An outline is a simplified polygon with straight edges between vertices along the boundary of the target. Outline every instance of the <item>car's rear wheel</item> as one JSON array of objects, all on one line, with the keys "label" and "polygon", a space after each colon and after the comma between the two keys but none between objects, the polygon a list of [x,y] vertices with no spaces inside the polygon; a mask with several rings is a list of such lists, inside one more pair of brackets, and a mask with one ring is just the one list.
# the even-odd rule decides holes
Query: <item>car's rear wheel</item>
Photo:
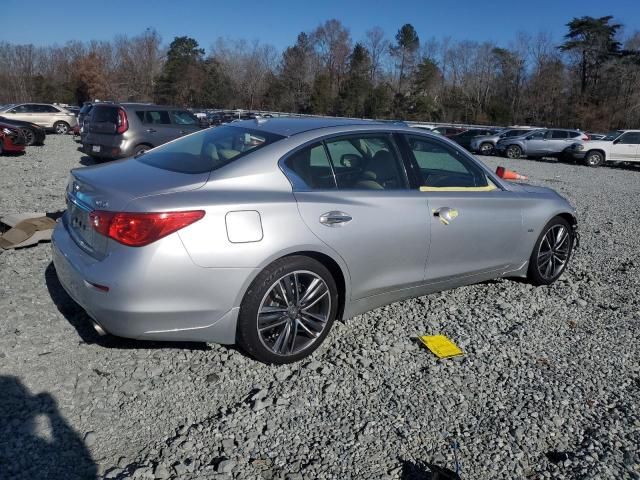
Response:
[{"label": "car's rear wheel", "polygon": [[511,145],[507,147],[506,152],[506,156],[511,159],[518,159],[521,157],[522,153],[522,149],[517,145]]},{"label": "car's rear wheel", "polygon": [[238,319],[237,342],[242,349],[257,360],[267,363],[282,364],[294,362],[310,355],[322,342],[328,333],[335,318],[338,305],[338,294],[335,280],[327,268],[319,262],[311,258],[303,256],[290,256],[277,260],[263,270],[253,282],[247,291],[242,302]]},{"label": "car's rear wheel", "polygon": [[483,155],[491,155],[493,151],[494,147],[491,143],[487,142],[485,142],[480,145],[480,153]]},{"label": "car's rear wheel", "polygon": [[22,128],[21,132],[24,138],[26,146],[30,146],[34,144],[35,142],[35,135],[34,131],[28,128]]},{"label": "car's rear wheel", "polygon": [[63,121],[59,121],[54,123],[53,127],[55,131],[57,134],[61,134],[63,135],[68,133],[70,128],[69,124]]},{"label": "car's rear wheel", "polygon": [[596,151],[589,151],[585,156],[585,165],[592,167],[596,167],[600,166],[604,164],[604,156],[602,152]]},{"label": "car's rear wheel", "polygon": [[134,148],[133,155],[135,157],[139,157],[137,156],[141,155],[152,148],[149,145],[143,144],[139,145],[138,145]]},{"label": "car's rear wheel", "polygon": [[574,236],[572,228],[566,220],[560,217],[556,217],[549,221],[542,231],[535,245],[529,261],[528,279],[535,285],[549,285],[558,279],[565,270],[570,258],[574,244]]}]

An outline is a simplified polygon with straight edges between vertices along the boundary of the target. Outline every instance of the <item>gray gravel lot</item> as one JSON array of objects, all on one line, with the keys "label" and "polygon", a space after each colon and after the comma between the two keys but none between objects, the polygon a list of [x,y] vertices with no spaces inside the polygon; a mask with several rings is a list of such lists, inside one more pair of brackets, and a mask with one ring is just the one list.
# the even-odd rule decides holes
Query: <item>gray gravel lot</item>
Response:
[{"label": "gray gravel lot", "polygon": [[[531,183],[551,186],[569,198],[578,210],[583,242],[562,279],[550,287],[534,288],[523,282],[500,280],[397,303],[335,325],[325,343],[310,359],[291,366],[275,367],[255,363],[233,348],[215,345],[149,343],[97,336],[88,325],[86,314],[65,295],[54,274],[49,244],[0,254],[0,478],[119,478],[366,479],[431,478],[429,465],[453,468],[455,442],[463,479],[538,478],[640,479],[640,294],[640,217],[640,168],[589,168],[552,162],[482,157],[493,168],[500,164],[529,176]],[[87,162],[70,136],[49,135],[45,147],[30,147],[24,156],[0,156],[0,212],[53,211],[64,208],[63,193],[69,169]],[[464,349],[465,357],[439,361],[414,341],[418,334],[446,333]]]}]

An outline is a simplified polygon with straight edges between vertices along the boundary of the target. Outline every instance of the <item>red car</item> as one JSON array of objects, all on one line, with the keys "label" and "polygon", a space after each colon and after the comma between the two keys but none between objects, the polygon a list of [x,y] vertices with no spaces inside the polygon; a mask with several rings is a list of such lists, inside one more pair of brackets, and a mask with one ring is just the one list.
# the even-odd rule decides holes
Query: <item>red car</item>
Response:
[{"label": "red car", "polygon": [[4,152],[19,153],[25,151],[25,141],[21,132],[17,129],[6,124],[0,123],[0,155]]}]

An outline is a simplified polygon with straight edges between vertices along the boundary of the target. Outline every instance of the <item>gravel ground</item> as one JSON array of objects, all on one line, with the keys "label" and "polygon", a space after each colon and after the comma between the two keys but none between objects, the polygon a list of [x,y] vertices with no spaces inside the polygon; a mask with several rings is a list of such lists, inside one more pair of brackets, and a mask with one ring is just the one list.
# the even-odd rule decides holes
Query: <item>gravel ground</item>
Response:
[{"label": "gravel ground", "polygon": [[[215,345],[149,343],[97,336],[88,325],[86,314],[65,295],[55,276],[48,244],[0,254],[0,478],[122,478],[361,479],[437,478],[429,472],[438,466],[453,469],[456,453],[462,479],[537,478],[640,479],[640,354],[638,343],[640,328],[640,280],[638,199],[640,192],[640,168],[593,168],[549,162],[482,157],[493,168],[500,164],[529,176],[531,183],[551,186],[568,197],[578,210],[583,243],[562,279],[550,287],[534,288],[523,282],[500,280],[397,303],[336,324],[322,347],[308,360],[279,368],[255,363],[233,348]],[[86,162],[71,137],[49,135],[45,147],[31,147],[24,156],[0,156],[0,212],[53,211],[64,208],[63,193],[69,169]],[[414,341],[417,333],[445,333],[464,349],[465,357],[439,361]]]}]

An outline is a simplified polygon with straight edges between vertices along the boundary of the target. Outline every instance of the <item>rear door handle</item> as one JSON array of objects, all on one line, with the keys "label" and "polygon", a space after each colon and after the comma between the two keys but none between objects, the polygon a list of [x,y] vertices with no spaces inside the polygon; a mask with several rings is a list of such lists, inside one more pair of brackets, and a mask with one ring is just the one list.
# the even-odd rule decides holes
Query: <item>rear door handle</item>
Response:
[{"label": "rear door handle", "polygon": [[156,130],[152,128],[148,128],[146,131],[146,132],[151,133],[155,133],[156,131]]},{"label": "rear door handle", "polygon": [[321,224],[331,227],[340,226],[351,221],[352,217],[348,214],[344,212],[338,211],[332,211],[321,215],[319,220]]},{"label": "rear door handle", "polygon": [[441,222],[445,225],[447,225],[459,215],[458,210],[454,208],[448,207],[441,207],[433,210],[433,216],[439,218]]}]

